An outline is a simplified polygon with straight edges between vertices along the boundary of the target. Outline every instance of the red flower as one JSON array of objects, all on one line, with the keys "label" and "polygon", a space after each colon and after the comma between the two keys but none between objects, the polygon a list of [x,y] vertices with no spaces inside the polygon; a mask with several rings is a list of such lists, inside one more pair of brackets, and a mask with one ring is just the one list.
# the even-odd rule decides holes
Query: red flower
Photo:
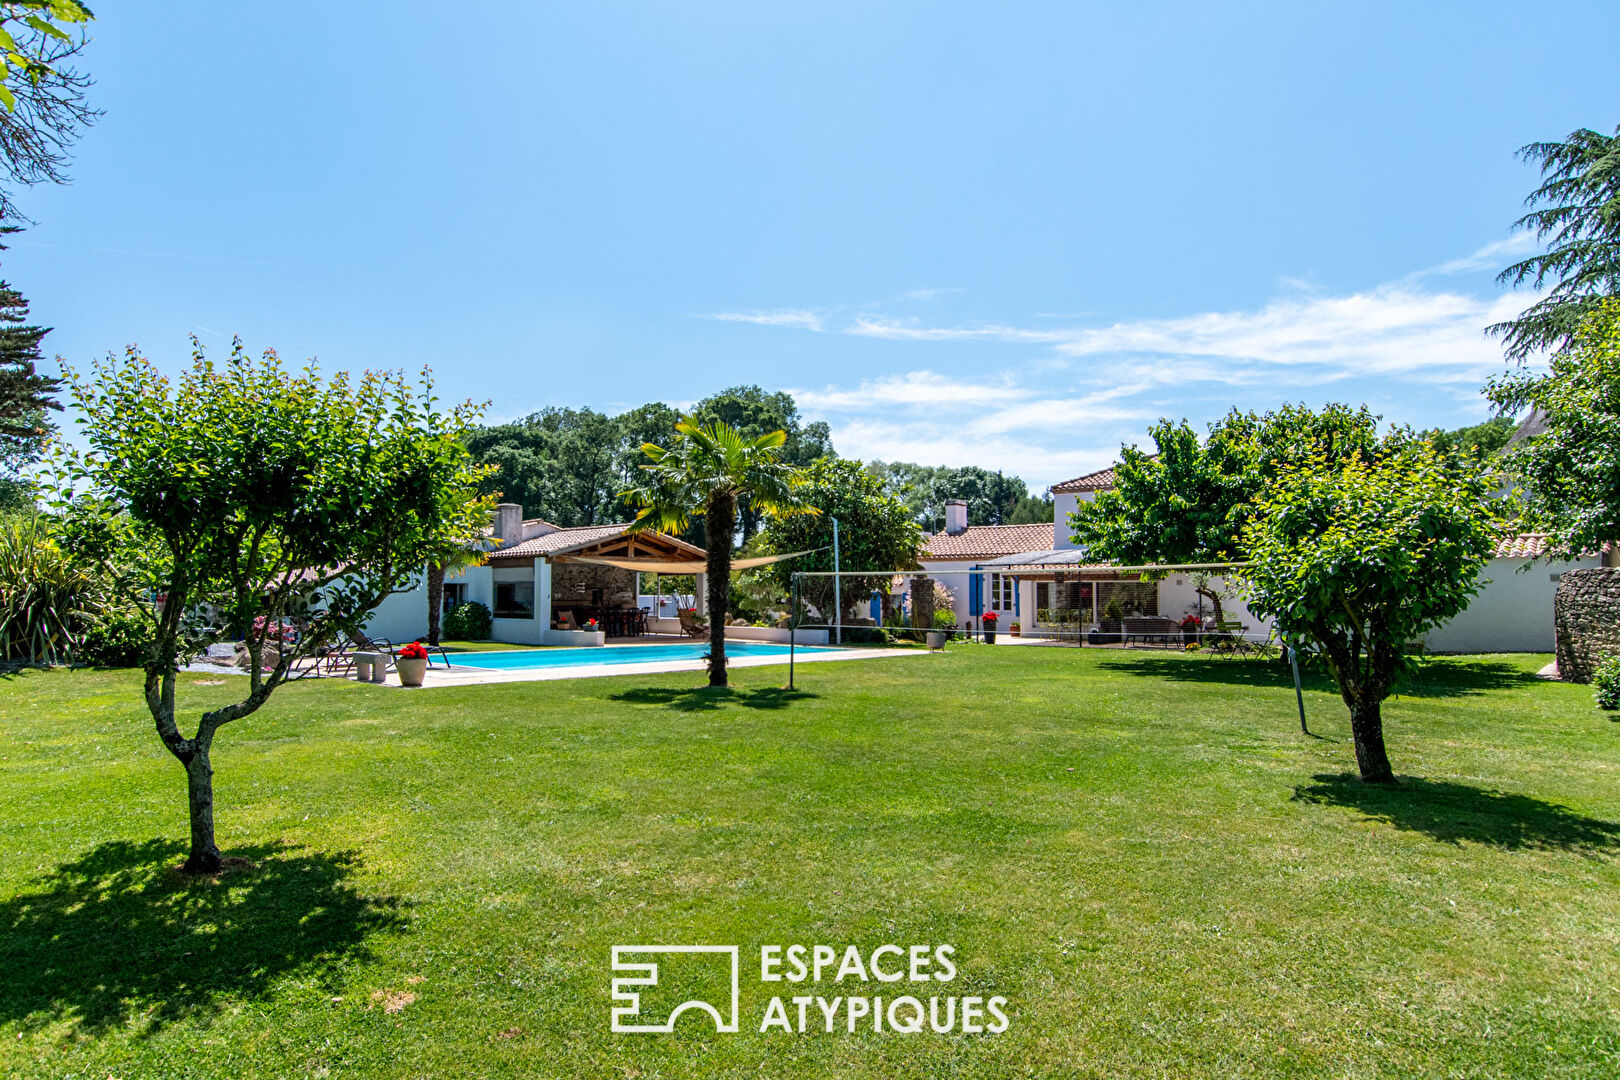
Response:
[{"label": "red flower", "polygon": [[428,652],[420,642],[412,642],[402,647],[398,653],[399,659],[422,660],[428,659]]},{"label": "red flower", "polygon": [[993,623],[997,621],[999,616],[995,611],[987,610],[982,614],[982,621],[990,623]]}]

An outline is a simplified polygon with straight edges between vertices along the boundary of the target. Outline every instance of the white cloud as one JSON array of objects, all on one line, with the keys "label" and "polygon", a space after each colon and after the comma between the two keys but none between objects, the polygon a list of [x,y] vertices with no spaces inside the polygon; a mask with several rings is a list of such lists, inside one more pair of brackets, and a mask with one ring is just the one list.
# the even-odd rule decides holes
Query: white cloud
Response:
[{"label": "white cloud", "polygon": [[1431,275],[1447,275],[1484,270],[1502,270],[1506,263],[1519,260],[1535,251],[1539,245],[1536,234],[1529,230],[1521,230],[1504,239],[1487,243],[1469,255],[1448,261],[1415,273],[1411,278],[1418,278]]},{"label": "white cloud", "polygon": [[793,391],[796,400],[802,407],[819,411],[857,412],[904,407],[972,406],[988,402],[1017,400],[1028,396],[1030,392],[1013,385],[1010,374],[994,381],[967,381],[949,378],[926,369],[864,382],[852,389],[829,387],[822,390],[805,389]]},{"label": "white cloud", "polygon": [[1059,481],[1103,467],[1118,458],[1119,441],[1111,441],[1050,447],[1028,438],[965,438],[945,425],[925,421],[895,422],[873,419],[853,419],[840,422],[833,433],[838,453],[865,460],[910,461],[928,465],[975,465],[1024,478],[1035,493]]},{"label": "white cloud", "polygon": [[704,317],[718,321],[748,323],[765,326],[796,328],[820,332],[823,328],[821,316],[814,311],[799,309],[789,310],[744,312],[726,312],[710,314]]},{"label": "white cloud", "polygon": [[1483,299],[1450,292],[1427,292],[1408,285],[1392,285],[1344,297],[1317,297],[1276,301],[1257,311],[1207,313],[1177,318],[1119,323],[1108,328],[1080,330],[1056,348],[1066,356],[1155,357],[1153,368],[1164,371],[1163,362],[1185,358],[1219,362],[1193,365],[1194,377],[1234,383],[1281,379],[1296,386],[1371,374],[1390,374],[1420,379],[1463,371],[1479,375],[1502,366],[1501,346],[1485,336],[1485,326],[1516,314],[1532,299],[1521,293]]},{"label": "white cloud", "polygon": [[1051,343],[1064,340],[1072,331],[1051,331],[994,325],[967,327],[935,327],[921,326],[916,319],[895,319],[862,313],[843,329],[843,333],[890,340],[917,341],[959,341],[982,340],[1023,343]]},{"label": "white cloud", "polygon": [[[1424,284],[1426,279],[1497,266],[1534,248],[1534,238],[1521,232],[1460,258],[1374,288],[1345,295],[1326,295],[1299,281],[1284,286],[1284,294],[1257,308],[1121,321],[1109,326],[1017,325],[1001,322],[938,324],[857,309],[855,314],[780,312],[726,318],[835,332],[880,340],[969,346],[944,349],[928,368],[793,392],[808,416],[830,420],[840,453],[935,464],[975,464],[1010,470],[1038,487],[1111,463],[1121,442],[1139,442],[1148,423],[1161,415],[1207,423],[1233,407],[1271,409],[1289,399],[1368,401],[1390,420],[1424,425],[1473,422],[1485,413],[1478,390],[1487,376],[1504,368],[1500,344],[1484,334],[1487,326],[1513,317],[1539,297],[1528,291],[1481,295]],[[965,361],[979,364],[972,374],[952,375],[949,368]],[[988,374],[982,361],[993,349],[1005,355]]]},{"label": "white cloud", "polygon": [[[1117,403],[1148,388],[1148,384],[1128,383],[1077,393],[1061,393],[1021,383],[1011,373],[994,380],[949,377],[929,370],[864,381],[854,388],[792,389],[793,396],[808,416],[834,421],[834,442],[841,454],[867,459],[906,460],[927,464],[978,465],[1023,476],[1037,490],[1064,478],[1102,467],[1117,456],[1119,440],[1141,430],[1162,411],[1139,404]],[[1078,422],[1088,438],[1104,437],[1103,443],[1077,447],[1065,442]]]}]

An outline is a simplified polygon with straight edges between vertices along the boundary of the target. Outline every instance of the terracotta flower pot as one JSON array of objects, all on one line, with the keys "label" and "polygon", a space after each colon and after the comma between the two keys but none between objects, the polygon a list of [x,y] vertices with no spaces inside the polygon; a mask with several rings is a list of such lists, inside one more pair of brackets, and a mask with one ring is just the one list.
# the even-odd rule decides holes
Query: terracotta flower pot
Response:
[{"label": "terracotta flower pot", "polygon": [[396,662],[396,669],[402,686],[409,687],[421,687],[424,682],[428,661],[427,659],[419,659],[399,658]]}]

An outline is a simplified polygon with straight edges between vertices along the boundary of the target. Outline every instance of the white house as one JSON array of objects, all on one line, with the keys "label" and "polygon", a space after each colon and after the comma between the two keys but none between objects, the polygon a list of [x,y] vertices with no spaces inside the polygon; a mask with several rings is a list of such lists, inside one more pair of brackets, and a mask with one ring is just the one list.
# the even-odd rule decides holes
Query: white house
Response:
[{"label": "white house", "polygon": [[[977,622],[988,609],[997,612],[997,625],[1005,631],[1015,623],[1032,636],[1061,626],[1092,625],[1112,600],[1129,615],[1166,616],[1177,622],[1188,613],[1210,613],[1209,602],[1199,598],[1190,575],[1177,573],[1159,582],[1142,582],[1138,574],[1091,562],[1073,542],[1068,517],[1080,503],[1113,486],[1113,468],[1106,468],[1061,483],[1050,488],[1054,503],[1053,522],[1023,525],[969,526],[965,501],[953,500],[946,504],[946,528],[926,540],[919,564],[952,592],[957,622],[965,626]],[[1217,577],[1214,584],[1223,594],[1223,607],[1228,617],[1256,636],[1269,633],[1269,623],[1248,613],[1237,591]]]},{"label": "white house", "polygon": [[[492,640],[521,644],[589,644],[580,631],[558,626],[565,612],[579,625],[592,616],[603,620],[610,610],[628,610],[638,607],[637,571],[594,561],[616,559],[644,564],[686,564],[704,559],[704,550],[679,539],[653,531],[631,533],[629,523],[564,527],[538,519],[523,519],[520,505],[500,504],[488,539],[486,564],[445,575],[445,610],[468,600],[489,606],[493,616]],[[388,596],[367,621],[367,634],[396,641],[411,641],[426,635],[428,618],[425,573],[408,588]],[[704,575],[697,574],[696,604],[701,613],[704,603]]]},{"label": "white house", "polygon": [[[1208,602],[1199,597],[1192,574],[1172,572],[1158,582],[1141,582],[1141,575],[1087,562],[1084,551],[1074,544],[1068,518],[1078,505],[1113,487],[1112,466],[1053,485],[1054,519],[1051,525],[969,526],[965,501],[947,502],[945,529],[926,539],[920,565],[952,592],[958,625],[974,625],[985,610],[997,611],[999,627],[1006,631],[1015,622],[1031,634],[1060,623],[1089,625],[1112,598],[1129,612],[1179,620],[1191,612],[1209,613]],[[1462,614],[1426,635],[1425,646],[1435,652],[1550,651],[1553,647],[1553,599],[1561,573],[1604,563],[1598,556],[1569,560],[1548,560],[1544,536],[1524,535],[1505,539],[1482,574],[1482,589]],[[1217,576],[1210,583],[1223,594],[1223,612],[1250,635],[1267,636],[1271,624],[1246,609],[1240,585]]]},{"label": "white house", "polygon": [[1425,636],[1427,649],[1437,652],[1549,652],[1554,650],[1553,599],[1562,573],[1606,564],[1596,555],[1574,560],[1551,560],[1545,557],[1546,537],[1532,534],[1508,538],[1499,544],[1494,557],[1481,574],[1482,588],[1463,613]]}]

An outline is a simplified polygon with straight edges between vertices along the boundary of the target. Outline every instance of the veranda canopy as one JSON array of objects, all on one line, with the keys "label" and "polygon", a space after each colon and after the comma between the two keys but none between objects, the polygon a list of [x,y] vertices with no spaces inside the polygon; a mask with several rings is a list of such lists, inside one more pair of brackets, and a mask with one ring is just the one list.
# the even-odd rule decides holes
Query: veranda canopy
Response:
[{"label": "veranda canopy", "polygon": [[[705,573],[707,568],[706,562],[699,560],[685,561],[587,556],[569,556],[566,561],[600,564],[628,570],[672,575]],[[730,565],[733,571],[749,569],[795,558],[819,549],[806,550],[779,555],[733,559]]]}]

